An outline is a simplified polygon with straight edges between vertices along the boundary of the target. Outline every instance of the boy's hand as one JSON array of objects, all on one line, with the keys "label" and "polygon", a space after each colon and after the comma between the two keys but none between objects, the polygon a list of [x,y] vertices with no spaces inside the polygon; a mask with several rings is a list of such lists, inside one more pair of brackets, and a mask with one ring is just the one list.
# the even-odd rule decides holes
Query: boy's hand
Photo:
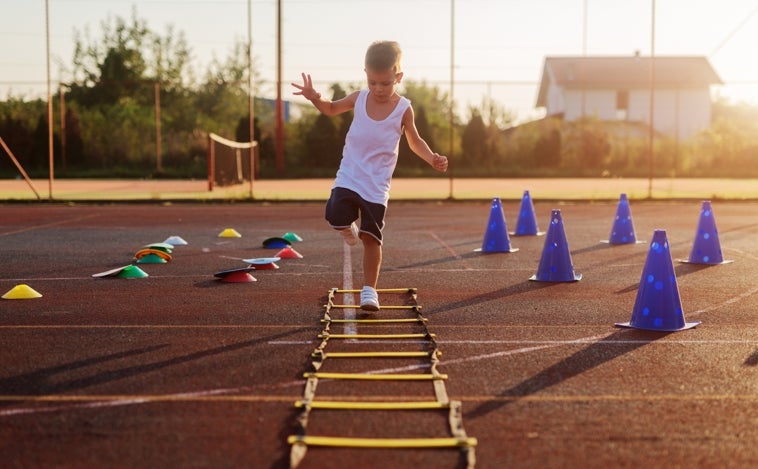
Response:
[{"label": "boy's hand", "polygon": [[319,93],[313,88],[311,76],[308,74],[302,73],[303,82],[302,86],[292,82],[292,85],[299,90],[292,93],[295,95],[301,95],[307,99],[311,101],[321,98],[321,94]]},{"label": "boy's hand", "polygon": [[435,153],[433,158],[432,165],[434,169],[441,172],[445,172],[448,167],[448,161],[447,157],[439,154]]}]

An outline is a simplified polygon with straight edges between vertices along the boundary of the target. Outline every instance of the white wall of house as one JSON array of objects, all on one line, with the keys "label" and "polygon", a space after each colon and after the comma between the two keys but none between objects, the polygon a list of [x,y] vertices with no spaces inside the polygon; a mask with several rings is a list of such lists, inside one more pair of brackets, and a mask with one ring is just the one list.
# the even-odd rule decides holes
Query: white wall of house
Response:
[{"label": "white wall of house", "polygon": [[565,119],[569,121],[575,120],[581,117],[584,109],[584,115],[594,117],[600,120],[616,120],[616,94],[615,90],[599,90],[585,91],[572,89],[566,91],[566,100]]},{"label": "white wall of house", "polygon": [[[628,90],[628,109],[624,112],[617,109],[617,91],[608,89],[604,90],[588,90],[566,89],[553,85],[547,91],[547,115],[564,114],[564,120],[573,121],[581,117],[584,111],[585,115],[608,121],[621,120],[649,123],[650,95],[649,90]],[[703,89],[656,90],[654,102],[655,124],[656,130],[675,138],[686,139],[691,137],[699,131],[709,127],[711,122],[711,100],[709,90]]]}]

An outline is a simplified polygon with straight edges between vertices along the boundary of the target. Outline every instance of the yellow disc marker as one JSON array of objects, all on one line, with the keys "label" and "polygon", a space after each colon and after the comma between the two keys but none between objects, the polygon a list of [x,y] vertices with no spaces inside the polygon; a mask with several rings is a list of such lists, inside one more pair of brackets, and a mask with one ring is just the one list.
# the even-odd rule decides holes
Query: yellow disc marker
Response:
[{"label": "yellow disc marker", "polygon": [[234,229],[232,228],[226,228],[217,236],[219,237],[234,238],[240,238],[241,234]]},{"label": "yellow disc marker", "polygon": [[39,293],[32,288],[25,284],[19,284],[10,290],[1,297],[4,299],[32,299],[42,297],[42,294]]}]

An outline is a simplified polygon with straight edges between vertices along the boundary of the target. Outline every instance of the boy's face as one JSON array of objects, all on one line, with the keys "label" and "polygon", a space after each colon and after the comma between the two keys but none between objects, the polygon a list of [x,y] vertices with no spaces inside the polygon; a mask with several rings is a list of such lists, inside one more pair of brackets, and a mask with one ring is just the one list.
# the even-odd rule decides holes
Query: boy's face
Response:
[{"label": "boy's face", "polygon": [[369,69],[365,70],[367,77],[368,87],[371,93],[378,102],[386,102],[392,97],[396,90],[397,84],[399,84],[403,76],[402,72],[396,73],[392,70],[384,70],[380,71]]}]

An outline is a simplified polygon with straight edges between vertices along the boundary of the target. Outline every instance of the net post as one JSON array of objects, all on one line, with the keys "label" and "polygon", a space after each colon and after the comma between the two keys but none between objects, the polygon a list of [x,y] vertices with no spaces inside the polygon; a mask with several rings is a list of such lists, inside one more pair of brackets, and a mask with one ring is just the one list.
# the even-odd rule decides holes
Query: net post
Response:
[{"label": "net post", "polygon": [[208,165],[209,191],[211,191],[215,185],[224,185],[228,183],[239,184],[244,183],[244,165],[248,162],[247,157],[243,158],[241,155],[241,150],[246,150],[252,153],[258,143],[256,142],[238,142],[224,138],[212,132],[209,132],[208,153]]},{"label": "net post", "polygon": [[253,186],[255,177],[257,176],[258,150],[258,142],[251,139],[250,164],[250,169],[249,194],[251,199],[255,198],[254,197]]},{"label": "net post", "polygon": [[213,191],[214,179],[214,158],[215,160],[213,140],[211,135],[209,132],[208,137],[208,158],[207,156],[208,164],[208,191],[211,192]]}]

